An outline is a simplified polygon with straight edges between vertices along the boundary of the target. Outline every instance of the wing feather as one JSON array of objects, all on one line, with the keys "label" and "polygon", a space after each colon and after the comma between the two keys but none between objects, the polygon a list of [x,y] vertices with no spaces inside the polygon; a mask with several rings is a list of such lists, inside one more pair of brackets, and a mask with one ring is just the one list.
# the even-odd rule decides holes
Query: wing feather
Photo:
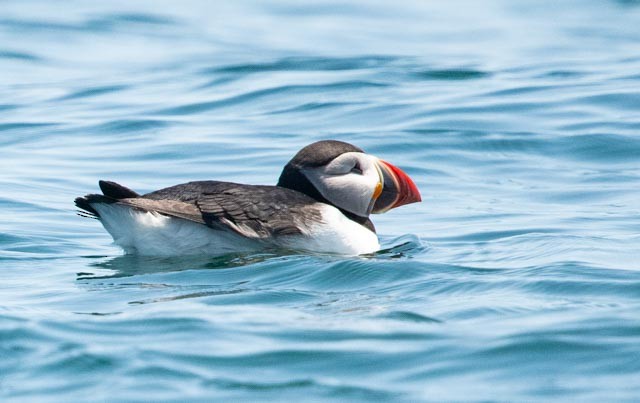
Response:
[{"label": "wing feather", "polygon": [[193,182],[164,189],[139,197],[123,198],[114,202],[147,211],[154,211],[164,215],[175,217],[203,224],[217,230],[230,230],[245,237],[255,239],[267,239],[273,237],[308,234],[310,225],[322,221],[320,207],[316,201],[301,193],[289,189],[272,186],[262,186],[246,185],[224,182],[204,181],[206,182]]}]

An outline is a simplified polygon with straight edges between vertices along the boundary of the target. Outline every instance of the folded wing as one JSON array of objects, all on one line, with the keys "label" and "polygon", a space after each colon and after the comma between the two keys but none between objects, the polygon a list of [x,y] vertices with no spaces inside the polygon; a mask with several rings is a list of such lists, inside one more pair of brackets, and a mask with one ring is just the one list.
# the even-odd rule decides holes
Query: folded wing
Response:
[{"label": "folded wing", "polygon": [[275,237],[290,235],[307,235],[309,226],[322,221],[321,213],[316,201],[305,195],[282,187],[245,185],[227,182],[209,181],[192,182],[163,189],[142,195],[114,182],[100,181],[100,185],[103,195],[92,194],[75,199],[76,205],[84,211],[99,218],[99,214],[91,205],[97,203],[113,203],[145,211],[149,211],[202,224],[216,230],[230,231],[251,239],[269,239]]}]

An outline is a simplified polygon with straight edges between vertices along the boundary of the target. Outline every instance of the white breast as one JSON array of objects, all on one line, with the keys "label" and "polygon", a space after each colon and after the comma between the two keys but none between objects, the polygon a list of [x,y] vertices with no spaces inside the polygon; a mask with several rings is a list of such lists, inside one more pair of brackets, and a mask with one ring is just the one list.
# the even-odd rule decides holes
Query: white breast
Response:
[{"label": "white breast", "polygon": [[295,249],[307,250],[312,252],[331,253],[350,255],[357,255],[376,252],[381,248],[376,234],[363,226],[349,219],[345,216],[336,208],[332,206],[324,204],[319,204],[323,219],[321,223],[316,224],[310,228],[306,237],[292,237],[287,240],[286,246]]}]

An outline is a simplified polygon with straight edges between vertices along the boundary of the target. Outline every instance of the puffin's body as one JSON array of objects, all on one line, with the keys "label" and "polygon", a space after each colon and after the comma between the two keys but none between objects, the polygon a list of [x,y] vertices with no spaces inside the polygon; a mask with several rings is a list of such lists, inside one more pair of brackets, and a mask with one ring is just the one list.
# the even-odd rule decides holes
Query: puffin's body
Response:
[{"label": "puffin's body", "polygon": [[78,198],[74,201],[84,214],[99,219],[118,245],[128,253],[147,255],[188,255],[199,254],[214,255],[235,252],[245,252],[269,249],[288,249],[354,255],[375,252],[380,248],[374,227],[368,217],[370,213],[384,212],[400,205],[420,201],[420,195],[415,185],[407,175],[394,166],[364,153],[361,149],[347,143],[329,140],[314,143],[304,148],[285,166],[277,186],[262,186],[213,181],[192,182],[170,187],[142,195],[114,182],[99,181],[103,195],[93,194]]}]

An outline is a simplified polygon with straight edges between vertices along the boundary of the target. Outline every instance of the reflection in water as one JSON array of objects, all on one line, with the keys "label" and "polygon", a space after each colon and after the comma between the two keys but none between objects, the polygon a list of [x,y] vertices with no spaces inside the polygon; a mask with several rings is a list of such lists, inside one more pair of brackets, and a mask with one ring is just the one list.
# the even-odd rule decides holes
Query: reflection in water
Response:
[{"label": "reflection in water", "polygon": [[[249,254],[230,254],[214,257],[201,256],[181,257],[150,257],[134,255],[126,255],[91,263],[88,267],[95,268],[94,272],[78,272],[75,278],[91,291],[106,292],[117,290],[129,306],[213,297],[226,297],[226,301],[251,300],[255,303],[262,299],[278,299],[284,296],[293,303],[305,301],[312,296],[323,301],[337,298],[339,308],[336,312],[356,310],[369,311],[368,305],[371,300],[381,298],[364,293],[356,295],[336,293],[351,277],[364,284],[380,275],[388,275],[393,279],[405,272],[395,270],[402,266],[402,262],[426,250],[415,235],[407,235],[383,241],[386,248],[375,254],[351,257],[283,251],[279,254],[273,253]],[[305,288],[314,288],[323,283],[327,289],[310,292]],[[110,315],[112,311],[91,312],[102,315]],[[380,268],[374,271],[366,265],[375,264]],[[232,297],[249,292],[249,296]],[[108,307],[119,312],[120,308]],[[221,298],[215,298],[216,304]]]},{"label": "reflection in water", "polygon": [[[190,270],[223,269],[253,265],[273,259],[297,257],[315,257],[331,259],[342,259],[343,257],[339,255],[312,253],[304,253],[288,250],[282,250],[265,253],[233,253],[217,256],[151,257],[153,256],[124,255],[98,262],[91,263],[88,267],[94,267],[102,272],[108,270],[106,274],[101,273],[83,272],[77,273],[77,280],[117,278],[137,275]],[[422,253],[427,249],[416,235],[410,234],[382,241],[383,248],[376,253],[359,256],[364,259],[389,259],[410,258],[412,254]]]},{"label": "reflection in water", "polygon": [[146,274],[192,270],[217,269],[225,269],[235,267],[244,266],[261,262],[277,256],[274,254],[247,254],[234,253],[214,257],[206,256],[162,257],[156,257],[133,255],[123,255],[100,262],[90,264],[89,267],[94,267],[101,270],[109,270],[111,274],[103,275],[95,275],[94,273],[86,272],[78,273],[77,280],[117,278]]},{"label": "reflection in water", "polygon": [[[174,301],[184,299],[207,297],[224,295],[237,294],[251,290],[245,289],[232,289],[229,290],[202,291],[184,294],[170,296],[158,298],[154,298],[141,300],[130,301],[129,304],[134,305],[139,305],[152,303]],[[247,282],[242,282],[238,284],[246,283]]]}]

